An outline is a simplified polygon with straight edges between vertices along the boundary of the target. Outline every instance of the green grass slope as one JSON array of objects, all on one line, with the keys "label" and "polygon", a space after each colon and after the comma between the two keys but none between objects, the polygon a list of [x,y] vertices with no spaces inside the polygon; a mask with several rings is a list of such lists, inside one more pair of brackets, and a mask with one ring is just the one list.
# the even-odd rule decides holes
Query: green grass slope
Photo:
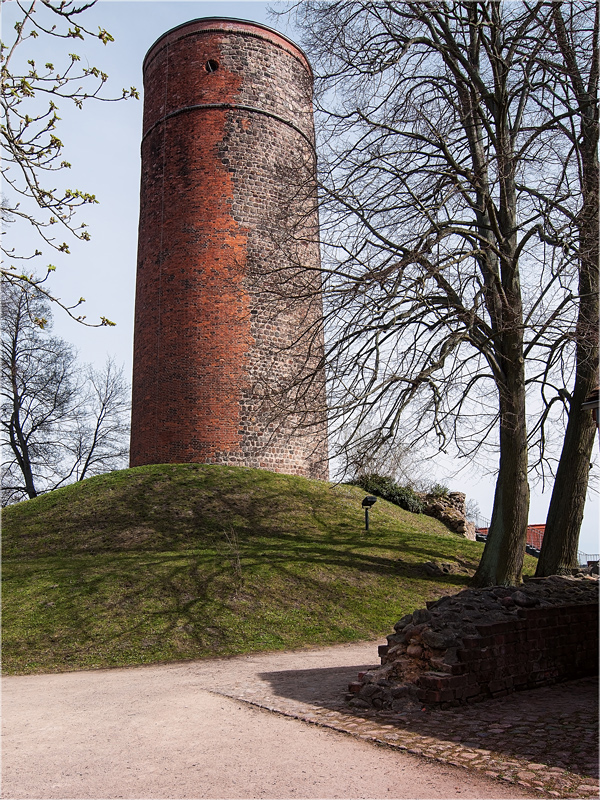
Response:
[{"label": "green grass slope", "polygon": [[3,668],[9,674],[140,664],[359,640],[387,634],[397,619],[432,598],[458,591],[468,580],[467,576],[428,577],[421,565],[431,559],[454,561],[475,568],[483,546],[460,538],[429,517],[412,514],[380,499],[371,514],[371,531],[365,532],[360,489],[256,470],[222,465],[151,465],[99,476],[6,509],[3,515]]}]

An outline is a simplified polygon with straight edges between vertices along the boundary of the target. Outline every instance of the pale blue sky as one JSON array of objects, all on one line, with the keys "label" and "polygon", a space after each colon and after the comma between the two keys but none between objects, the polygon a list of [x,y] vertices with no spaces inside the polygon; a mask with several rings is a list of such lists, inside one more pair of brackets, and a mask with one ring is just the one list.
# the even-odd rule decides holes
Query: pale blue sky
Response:
[{"label": "pale blue sky", "polygon": [[[65,145],[65,156],[73,165],[65,185],[94,193],[100,205],[83,209],[79,219],[89,223],[90,243],[71,243],[71,256],[49,254],[39,261],[39,271],[49,261],[59,268],[52,278],[52,288],[64,301],[72,301],[83,295],[86,299],[84,312],[91,321],[104,314],[118,324],[115,328],[83,329],[59,313],[55,314],[55,332],[78,346],[82,361],[101,364],[109,353],[125,366],[125,374],[131,374],[140,166],[139,159],[143,99],[111,103],[89,102],[81,112],[66,104],[60,107],[61,121],[57,132]],[[105,47],[98,42],[66,44],[41,37],[34,42],[28,55],[40,63],[51,60],[58,66],[63,53],[76,52],[110,75],[109,88],[116,95],[124,87],[136,86],[141,93],[143,56],[156,39],[167,30],[190,19],[208,16],[221,16],[246,19],[266,24],[295,39],[294,30],[285,19],[269,17],[267,2],[197,2],[193,0],[101,0],[85,16],[87,27],[95,30],[100,25],[114,36],[115,42]],[[473,469],[456,478],[446,479],[443,467],[435,477],[478,501],[483,516],[490,517],[495,477],[475,464]],[[588,501],[579,549],[589,553],[598,553],[598,522],[599,504],[597,497]],[[544,523],[549,494],[533,486],[530,519],[532,523]],[[3,38],[7,38],[18,11],[15,2],[3,2]],[[27,241],[27,233],[19,235],[21,243]]]}]

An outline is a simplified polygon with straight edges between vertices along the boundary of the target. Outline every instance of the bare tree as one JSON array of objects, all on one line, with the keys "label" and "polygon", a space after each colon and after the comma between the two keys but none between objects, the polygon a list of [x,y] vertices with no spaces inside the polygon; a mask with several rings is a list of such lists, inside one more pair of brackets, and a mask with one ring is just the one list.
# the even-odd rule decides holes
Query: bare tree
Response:
[{"label": "bare tree", "polygon": [[128,466],[129,436],[130,392],[121,367],[117,367],[112,358],[108,358],[101,369],[86,368],[82,407],[85,413],[79,416],[69,447],[73,466],[72,473],[76,481],[88,477]]},{"label": "bare tree", "polygon": [[40,319],[50,326],[49,302],[31,286],[20,286],[2,282],[2,392],[1,421],[3,437],[2,489],[3,505],[34,497],[73,481],[127,465],[128,439],[128,390],[120,370],[109,360],[103,370],[82,372],[78,367],[74,348],[40,327]]},{"label": "bare tree", "polygon": [[499,451],[499,465],[490,530],[475,582],[481,585],[519,582],[524,555],[529,502],[529,452],[534,453],[534,466],[544,474],[550,454],[547,432],[559,418],[558,405],[572,360],[564,341],[579,338],[573,330],[580,304],[577,264],[567,255],[569,235],[560,211],[577,205],[568,137],[564,135],[565,120],[577,118],[577,108],[565,111],[552,101],[547,83],[548,60],[562,61],[552,23],[552,5],[545,3],[479,2],[302,2],[295,7],[319,79],[322,235],[326,254],[326,358],[329,368],[330,427],[347,453],[369,426],[372,445],[387,447],[403,432],[404,446],[419,447],[431,442],[471,460],[484,449]]},{"label": "bare tree", "polygon": [[422,458],[415,451],[399,442],[391,441],[387,443],[387,447],[382,445],[377,441],[379,433],[370,426],[355,436],[353,441],[346,444],[343,449],[344,457],[339,478],[355,480],[370,475],[376,475],[388,477],[397,483],[421,491],[427,491],[432,482],[427,477]]},{"label": "bare tree", "polygon": [[[59,64],[37,64],[35,40],[40,37],[52,37],[58,40],[79,41],[94,38],[106,45],[114,39],[102,27],[95,34],[80,21],[82,16],[97,0],[78,2],[71,0],[13,0],[21,15],[11,31],[6,30],[0,45],[0,76],[3,120],[0,129],[3,164],[1,170],[4,187],[0,214],[4,223],[24,222],[33,228],[39,247],[33,246],[31,252],[18,252],[12,247],[1,247],[6,259],[0,273],[5,280],[15,283],[36,285],[44,295],[81,323],[86,319],[75,311],[84,299],[67,306],[46,289],[45,278],[36,278],[17,264],[43,255],[43,248],[68,253],[70,247],[61,235],[82,240],[90,239],[85,222],[77,222],[75,214],[80,207],[98,202],[93,194],[71,187],[57,188],[57,173],[63,173],[72,166],[64,157],[62,142],[57,134],[60,103],[69,102],[80,108],[90,99],[110,101],[139,96],[136,88],[123,89],[121,95],[115,98],[104,95],[107,74],[83,60],[77,53],[69,53],[66,45]],[[113,324],[103,316],[98,325]],[[45,275],[56,269],[50,264]]]},{"label": "bare tree", "polygon": [[590,415],[582,410],[582,404],[598,383],[598,319],[599,259],[598,236],[599,226],[598,185],[599,181],[598,146],[599,137],[598,102],[600,9],[597,3],[564,3],[552,0],[550,17],[546,22],[558,51],[543,60],[546,78],[561,124],[563,137],[569,144],[569,160],[565,164],[564,175],[572,174],[580,192],[574,206],[557,197],[547,206],[554,219],[562,219],[561,241],[562,249],[577,266],[579,307],[574,331],[567,329],[567,345],[574,353],[569,362],[574,362],[575,372],[571,391],[566,386],[562,396],[568,415],[568,419],[546,522],[546,529],[536,575],[541,576],[569,571],[577,566],[578,541],[588,486],[588,478],[596,427]]}]

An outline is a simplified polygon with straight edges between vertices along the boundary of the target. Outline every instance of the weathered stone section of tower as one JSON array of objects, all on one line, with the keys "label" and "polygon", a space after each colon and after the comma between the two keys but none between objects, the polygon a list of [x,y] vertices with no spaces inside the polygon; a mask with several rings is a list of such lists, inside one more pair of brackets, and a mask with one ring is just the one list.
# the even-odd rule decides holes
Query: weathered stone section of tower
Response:
[{"label": "weathered stone section of tower", "polygon": [[322,330],[311,69],[302,52],[282,35],[254,23],[212,18],[192,21],[165,34],[149,50],[144,65],[145,94],[134,355],[131,466],[153,463],[211,462],[254,467],[324,479],[328,477]]}]

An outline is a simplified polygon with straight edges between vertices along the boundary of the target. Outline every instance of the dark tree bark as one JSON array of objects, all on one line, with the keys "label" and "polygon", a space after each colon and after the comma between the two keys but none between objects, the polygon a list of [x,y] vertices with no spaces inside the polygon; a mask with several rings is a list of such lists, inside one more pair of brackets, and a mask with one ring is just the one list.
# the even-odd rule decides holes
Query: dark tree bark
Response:
[{"label": "dark tree bark", "polygon": [[516,332],[511,346],[512,355],[503,360],[509,391],[505,394],[500,390],[500,460],[491,521],[484,551],[473,581],[475,586],[498,585],[513,585],[520,581],[524,558],[529,506],[528,462],[525,405],[525,386],[522,353],[522,339]]},{"label": "dark tree bark", "polygon": [[581,409],[585,399],[598,385],[599,250],[598,241],[599,230],[598,189],[600,177],[598,159],[599,126],[598,122],[599,24],[599,7],[597,3],[591,28],[592,60],[587,72],[587,80],[581,69],[575,44],[572,24],[568,29],[563,16],[561,2],[552,2],[552,20],[557,42],[564,60],[565,80],[569,91],[565,98],[571,98],[580,121],[579,138],[574,140],[579,157],[582,203],[578,218],[579,310],[575,334],[576,344],[576,367],[574,387],[569,399],[568,422],[547,516],[544,538],[535,576],[543,576],[568,572],[577,566],[578,542],[588,487],[589,472],[596,431],[596,425],[590,412]]}]

